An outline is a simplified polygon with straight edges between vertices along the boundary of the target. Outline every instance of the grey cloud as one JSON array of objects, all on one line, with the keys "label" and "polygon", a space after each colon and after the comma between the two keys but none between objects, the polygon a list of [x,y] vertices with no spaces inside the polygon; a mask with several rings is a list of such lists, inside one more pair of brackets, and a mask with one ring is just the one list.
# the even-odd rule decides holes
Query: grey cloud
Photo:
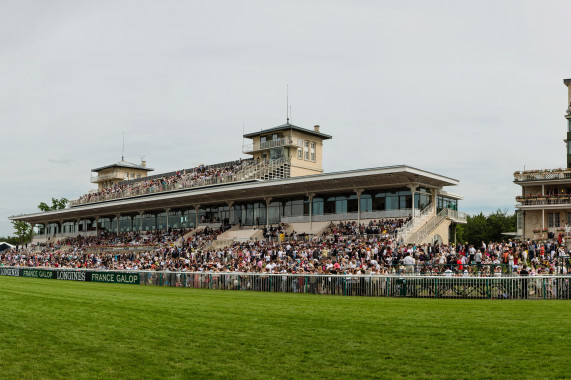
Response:
[{"label": "grey cloud", "polygon": [[278,125],[285,121],[285,85],[289,84],[294,124],[307,127],[317,124],[334,139],[326,142],[324,169],[334,171],[404,163],[461,180],[457,189],[448,189],[465,196],[459,207],[465,210],[512,208],[518,188],[511,181],[515,169],[557,167],[565,164],[564,144],[566,91],[561,81],[570,75],[571,51],[560,48],[567,45],[569,4],[556,1],[506,1],[490,3],[475,1],[348,2],[344,1],[237,2],[125,1],[37,1],[1,2],[0,7],[0,139],[4,144],[0,156],[0,236],[12,233],[6,209],[18,208],[15,213],[35,211],[37,203],[56,197],[74,198],[91,189],[90,169],[120,160],[122,134],[125,130],[125,158],[136,163],[142,154],[157,173],[190,166],[193,162],[212,163],[241,158],[242,124],[247,132]]}]

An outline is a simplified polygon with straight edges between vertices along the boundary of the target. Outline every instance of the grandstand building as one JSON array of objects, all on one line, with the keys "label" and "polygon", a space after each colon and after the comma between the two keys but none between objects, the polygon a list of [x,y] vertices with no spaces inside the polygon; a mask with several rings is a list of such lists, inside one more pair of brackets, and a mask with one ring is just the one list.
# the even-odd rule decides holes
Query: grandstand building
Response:
[{"label": "grandstand building", "polygon": [[98,184],[99,191],[114,186],[124,181],[133,180],[147,177],[148,172],[153,171],[154,169],[146,167],[146,162],[142,161],[140,165],[124,161],[123,157],[122,160],[114,164],[92,169],[92,173],[96,173],[96,175],[91,177],[91,182]]},{"label": "grandstand building", "polygon": [[[252,143],[243,145],[242,152],[252,156],[247,159],[147,176],[148,169],[145,164],[137,165],[120,163],[92,170],[99,174],[91,180],[99,185],[98,190],[71,201],[67,209],[11,217],[10,219],[25,221],[38,227],[37,241],[77,235],[94,235],[102,231],[123,232],[151,230],[226,226],[230,229],[223,234],[226,239],[258,239],[262,227],[282,223],[287,225],[287,231],[312,235],[319,234],[332,222],[341,221],[367,222],[371,220],[413,217],[398,232],[397,238],[404,242],[424,243],[453,240],[457,223],[465,223],[465,214],[458,211],[460,196],[444,191],[445,187],[458,185],[457,180],[405,165],[323,173],[323,143],[333,137],[320,132],[319,125],[310,130],[290,124],[289,119],[286,124],[244,135]],[[112,182],[106,180],[111,176]]]},{"label": "grandstand building", "polygon": [[517,235],[525,239],[542,240],[557,237],[561,235],[569,235],[569,229],[565,227],[571,225],[571,79],[564,79],[564,83],[568,90],[568,106],[565,117],[567,122],[567,134],[564,140],[567,149],[566,168],[518,171],[514,172],[514,183],[521,186],[521,194],[516,197]]}]

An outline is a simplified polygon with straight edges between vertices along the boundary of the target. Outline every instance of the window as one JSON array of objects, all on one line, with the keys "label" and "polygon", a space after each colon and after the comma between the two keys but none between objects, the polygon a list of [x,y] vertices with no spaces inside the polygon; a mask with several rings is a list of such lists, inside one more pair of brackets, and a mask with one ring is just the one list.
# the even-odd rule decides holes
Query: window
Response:
[{"label": "window", "polygon": [[363,212],[367,212],[372,210],[372,198],[371,194],[363,193],[360,198],[360,211]]},{"label": "window", "polygon": [[373,210],[377,211],[378,210],[385,210],[385,194],[384,192],[382,193],[378,193],[374,196],[372,204],[373,208]]},{"label": "window", "polygon": [[558,213],[548,213],[548,227],[552,228],[553,227],[560,227],[560,214]]},{"label": "window", "polygon": [[311,157],[311,161],[315,161],[316,160],[316,156],[315,152],[316,148],[316,144],[315,142],[311,142],[311,147],[310,151]]},{"label": "window", "polygon": [[131,179],[134,179],[135,177],[135,173],[131,173]]},{"label": "window", "polygon": [[302,150],[302,148],[298,148],[297,151],[297,156],[299,160],[300,158],[300,161],[303,157]]},{"label": "window", "polygon": [[309,141],[305,140],[304,145],[304,158],[305,160],[309,160]]},{"label": "window", "polygon": [[385,204],[386,210],[395,210],[399,209],[399,196],[394,192],[389,192],[391,193],[386,193],[385,200]]}]

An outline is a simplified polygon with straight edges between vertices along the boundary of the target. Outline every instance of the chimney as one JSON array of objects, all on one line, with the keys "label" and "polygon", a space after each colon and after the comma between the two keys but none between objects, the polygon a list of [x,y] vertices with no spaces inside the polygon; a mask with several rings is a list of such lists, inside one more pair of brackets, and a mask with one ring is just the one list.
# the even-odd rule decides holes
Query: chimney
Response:
[{"label": "chimney", "polygon": [[320,126],[319,125],[315,125],[314,127],[314,131],[319,133]]},{"label": "chimney", "polygon": [[144,167],[146,167],[146,161],[144,160],[141,161],[141,166]]}]

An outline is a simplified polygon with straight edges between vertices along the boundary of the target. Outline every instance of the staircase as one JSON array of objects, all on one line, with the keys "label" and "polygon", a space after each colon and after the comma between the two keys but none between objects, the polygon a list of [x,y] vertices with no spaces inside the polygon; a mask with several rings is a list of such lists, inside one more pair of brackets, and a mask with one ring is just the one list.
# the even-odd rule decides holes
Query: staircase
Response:
[{"label": "staircase", "polygon": [[433,231],[447,218],[448,214],[448,209],[446,208],[439,212],[436,216],[431,219],[422,227],[410,235],[409,242],[420,243],[424,243],[426,239],[431,233]]},{"label": "staircase", "polygon": [[175,242],[175,246],[179,247],[183,246],[182,245],[183,240],[187,240],[189,237],[193,236],[198,232],[204,230],[205,226],[198,226],[197,228],[193,229],[180,238]]},{"label": "staircase", "polygon": [[278,159],[270,162],[266,161],[253,165],[247,167],[236,174],[235,181],[258,180],[267,180],[283,178],[290,178],[290,158],[282,157]]},{"label": "staircase", "polygon": [[406,243],[413,242],[410,238],[411,234],[422,227],[434,214],[433,209],[433,204],[429,204],[417,215],[413,216],[413,218],[399,229],[397,233],[397,241]]},{"label": "staircase", "polygon": [[437,214],[431,218],[428,219],[424,224],[405,236],[405,242],[415,244],[432,243],[435,234],[443,235],[447,235],[447,231],[451,223],[466,223],[466,214],[455,210],[444,208]]}]

